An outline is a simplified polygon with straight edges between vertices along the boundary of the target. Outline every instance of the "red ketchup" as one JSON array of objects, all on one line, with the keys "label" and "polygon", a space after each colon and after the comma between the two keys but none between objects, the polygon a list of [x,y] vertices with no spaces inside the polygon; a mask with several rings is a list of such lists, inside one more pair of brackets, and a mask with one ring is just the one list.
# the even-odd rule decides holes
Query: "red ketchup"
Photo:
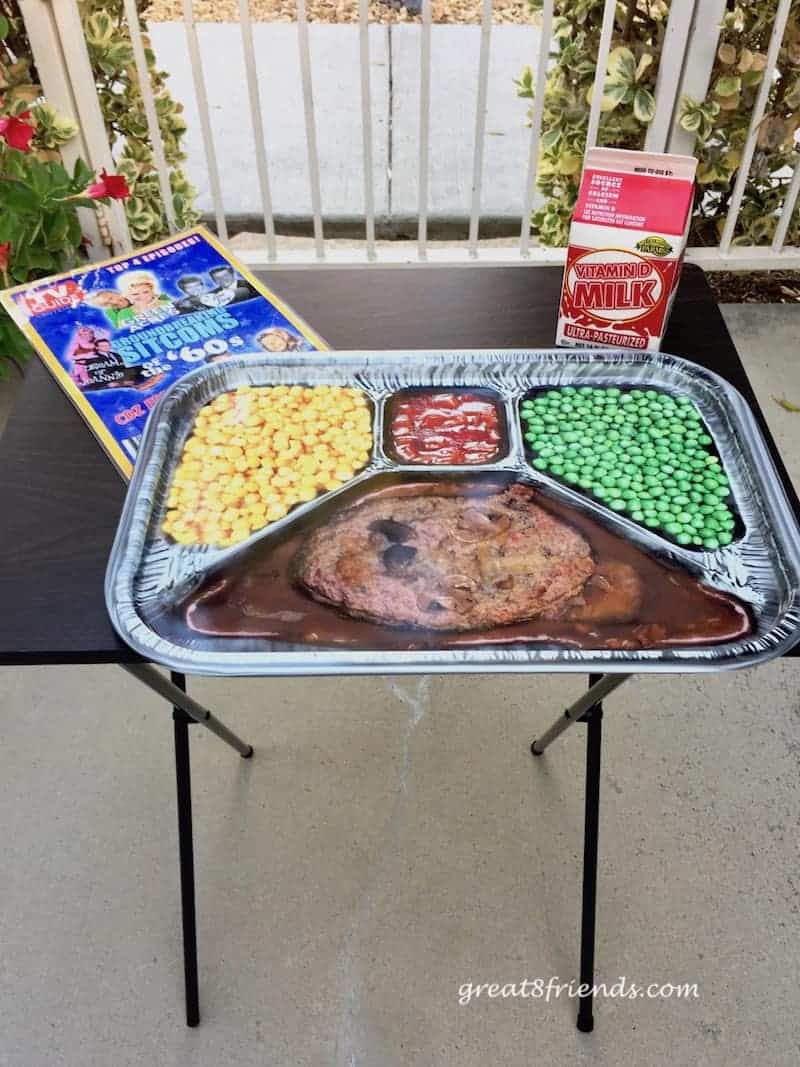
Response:
[{"label": "red ketchup", "polygon": [[501,446],[501,432],[498,408],[493,401],[479,394],[464,392],[420,392],[395,400],[391,408],[391,442],[398,459],[410,463],[445,464],[459,465],[488,463],[497,457]]}]

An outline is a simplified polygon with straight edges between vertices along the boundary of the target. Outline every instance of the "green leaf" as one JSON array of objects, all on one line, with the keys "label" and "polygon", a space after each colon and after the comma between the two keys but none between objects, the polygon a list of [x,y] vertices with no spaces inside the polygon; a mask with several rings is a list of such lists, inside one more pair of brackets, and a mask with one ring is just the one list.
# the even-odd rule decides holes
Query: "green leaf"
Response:
[{"label": "green leaf", "polygon": [[562,135],[561,128],[555,127],[543,134],[541,138],[541,146],[544,151],[550,151],[557,145]]},{"label": "green leaf", "polygon": [[82,236],[80,225],[76,214],[72,213],[68,216],[68,222],[67,239],[68,243],[71,248],[77,248],[80,243]]},{"label": "green leaf", "polygon": [[82,189],[86,187],[94,176],[93,172],[84,161],[81,157],[77,157],[73,170],[73,180],[78,188]]},{"label": "green leaf", "polygon": [[641,88],[636,90],[633,102],[634,115],[640,122],[645,124],[651,122],[655,113],[655,99],[652,93],[648,89]]},{"label": "green leaf", "polygon": [[40,164],[36,160],[31,160],[28,173],[28,183],[41,201],[50,190],[52,183],[51,176],[45,166]]},{"label": "green leaf", "polygon": [[578,173],[581,168],[583,160],[582,155],[575,153],[565,153],[560,157],[558,169],[561,174],[566,175],[572,175]]},{"label": "green leaf", "polygon": [[8,20],[0,13],[0,40],[4,39],[9,33],[10,27]]},{"label": "green leaf", "polygon": [[684,113],[680,120],[680,126],[685,130],[689,132],[695,132],[699,131],[702,121],[702,114],[697,110]]},{"label": "green leaf", "polygon": [[723,75],[714,82],[713,90],[719,97],[730,97],[735,95],[740,92],[742,81],[740,77],[732,75]]},{"label": "green leaf", "polygon": [[0,243],[9,242],[13,247],[17,246],[24,232],[24,226],[22,218],[19,214],[10,212],[4,212],[0,211]]},{"label": "green leaf", "polygon": [[750,88],[760,83],[763,77],[763,71],[752,69],[742,74],[742,83],[745,88]]},{"label": "green leaf", "polygon": [[800,406],[796,405],[785,398],[784,397],[780,398],[773,396],[772,398],[776,404],[780,406],[785,410],[791,412],[800,412]]},{"label": "green leaf", "polygon": [[69,227],[69,214],[66,208],[61,208],[53,213],[44,223],[44,229],[46,245],[50,251],[56,251],[63,245],[68,235]]},{"label": "green leaf", "polygon": [[41,203],[40,198],[32,188],[20,181],[14,180],[0,179],[0,204],[9,209],[29,214],[38,213]]},{"label": "green leaf", "polygon": [[608,65],[607,69],[610,80],[618,84],[629,85],[634,81],[636,74],[636,62],[633,53],[626,46],[618,46],[609,53]]},{"label": "green leaf", "polygon": [[[628,86],[611,82],[606,82],[603,88],[603,95],[601,103],[601,112],[609,112],[614,110],[624,99],[628,91]],[[592,85],[587,92],[586,100],[590,105],[593,97],[594,86]]]},{"label": "green leaf", "polygon": [[793,110],[800,107],[800,78],[796,78],[791,88],[789,89],[784,97],[784,102],[789,108]]},{"label": "green leaf", "polygon": [[636,68],[634,81],[639,82],[649,67],[652,63],[654,58],[652,54],[648,53],[643,53]]}]

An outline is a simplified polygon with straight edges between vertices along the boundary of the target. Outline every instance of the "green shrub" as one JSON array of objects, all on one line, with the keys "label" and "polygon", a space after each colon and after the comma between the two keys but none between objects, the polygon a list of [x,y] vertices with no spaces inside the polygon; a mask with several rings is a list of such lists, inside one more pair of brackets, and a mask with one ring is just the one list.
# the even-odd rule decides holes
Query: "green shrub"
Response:
[{"label": "green shrub", "polygon": [[[690,241],[694,244],[716,244],[723,228],[759,84],[762,79],[777,0],[733,4],[725,14],[708,96],[702,102],[684,98],[680,104],[680,124],[697,137],[698,177],[701,192],[696,201]],[[544,246],[566,245],[570,219],[577,199],[604,5],[603,0],[555,0],[553,31],[558,53],[546,79],[537,186],[546,204],[532,213],[532,229]],[[669,10],[665,0],[625,0],[618,5],[605,81],[598,144],[640,150],[655,107],[654,87]],[[780,171],[795,164],[794,136],[800,122],[800,0],[793,2],[776,74],[744,195],[734,244],[766,244],[771,241],[790,178]],[[516,82],[519,96],[533,98],[533,76],[529,67]],[[800,217],[796,211],[786,239],[795,244],[800,236]],[[541,13],[542,0],[529,0],[532,11]]]},{"label": "green shrub", "polygon": [[[132,194],[125,207],[132,237],[136,244],[148,243],[168,233],[147,126],[129,31],[125,20],[123,0],[78,0],[90,57],[95,74],[99,97],[111,145],[122,147],[115,155],[118,161],[118,171],[127,178]],[[180,229],[192,225],[200,218],[193,205],[195,193],[181,166],[186,157],[183,147],[186,124],[182,116],[183,106],[174,100],[167,87],[167,73],[157,69],[149,38],[144,32],[145,53],[152,82],[159,125],[168,166],[176,220]],[[147,31],[142,14],[148,6],[148,0],[136,0],[142,28]]]}]

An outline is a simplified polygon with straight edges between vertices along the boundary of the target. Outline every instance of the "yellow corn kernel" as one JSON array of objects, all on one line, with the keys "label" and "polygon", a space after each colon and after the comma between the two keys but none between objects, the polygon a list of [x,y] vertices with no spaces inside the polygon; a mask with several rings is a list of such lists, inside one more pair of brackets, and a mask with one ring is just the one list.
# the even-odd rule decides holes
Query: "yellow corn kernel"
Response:
[{"label": "yellow corn kernel", "polygon": [[276,521],[286,515],[289,509],[285,504],[279,502],[271,505],[267,510],[267,518],[271,521]]}]

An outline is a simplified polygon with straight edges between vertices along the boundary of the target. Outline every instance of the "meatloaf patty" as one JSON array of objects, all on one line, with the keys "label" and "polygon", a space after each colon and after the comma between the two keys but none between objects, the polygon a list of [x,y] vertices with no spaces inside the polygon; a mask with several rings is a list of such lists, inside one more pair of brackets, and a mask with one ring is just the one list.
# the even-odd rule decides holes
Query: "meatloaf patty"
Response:
[{"label": "meatloaf patty", "polygon": [[537,505],[535,491],[517,483],[501,491],[487,495],[422,492],[418,495],[388,496],[348,508],[311,534],[296,558],[296,579],[318,600],[338,607],[351,615],[387,625],[457,631],[490,628],[544,615],[555,617],[580,593],[595,568],[588,543],[579,532]]}]

